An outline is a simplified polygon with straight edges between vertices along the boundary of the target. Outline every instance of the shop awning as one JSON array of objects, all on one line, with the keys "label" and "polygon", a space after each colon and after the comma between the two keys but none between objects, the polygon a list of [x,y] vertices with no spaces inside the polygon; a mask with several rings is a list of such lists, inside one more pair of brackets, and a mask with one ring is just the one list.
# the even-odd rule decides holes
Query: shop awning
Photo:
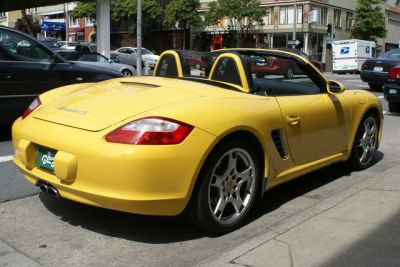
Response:
[{"label": "shop awning", "polygon": [[41,27],[42,31],[49,32],[58,32],[65,31],[65,22],[51,21],[43,21]]}]

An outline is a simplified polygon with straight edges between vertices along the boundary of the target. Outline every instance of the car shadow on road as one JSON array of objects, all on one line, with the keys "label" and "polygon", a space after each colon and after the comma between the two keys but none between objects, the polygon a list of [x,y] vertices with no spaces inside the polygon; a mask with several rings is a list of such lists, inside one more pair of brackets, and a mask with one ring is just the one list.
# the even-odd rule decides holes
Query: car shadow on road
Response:
[{"label": "car shadow on road", "polygon": [[11,125],[0,125],[0,142],[7,141],[11,140]]},{"label": "car shadow on road", "polygon": [[[218,235],[210,235],[198,229],[194,226],[186,222],[181,216],[173,217],[149,216],[137,215],[90,206],[59,198],[55,198],[41,194],[40,199],[47,209],[62,220],[73,226],[79,226],[90,231],[109,236],[139,242],[158,244],[171,243],[197,239],[205,237],[218,237]],[[324,168],[272,189],[265,194],[263,198],[253,211],[247,223],[254,221],[274,210],[291,200],[345,176],[349,176],[351,172],[344,164],[335,164],[335,165]],[[383,154],[379,151],[377,161],[382,160]]]}]

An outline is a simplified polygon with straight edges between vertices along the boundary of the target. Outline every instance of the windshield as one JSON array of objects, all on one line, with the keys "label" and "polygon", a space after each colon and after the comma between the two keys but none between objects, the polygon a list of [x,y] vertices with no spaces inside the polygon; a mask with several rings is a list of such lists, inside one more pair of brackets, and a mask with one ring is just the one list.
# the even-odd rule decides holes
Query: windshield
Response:
[{"label": "windshield", "polygon": [[142,50],[142,55],[150,54],[154,54],[148,50],[149,49],[143,48],[142,48],[141,52]]},{"label": "windshield", "polygon": [[383,55],[378,56],[378,58],[383,59],[400,59],[400,49],[393,49],[395,50],[391,50],[382,54]]}]

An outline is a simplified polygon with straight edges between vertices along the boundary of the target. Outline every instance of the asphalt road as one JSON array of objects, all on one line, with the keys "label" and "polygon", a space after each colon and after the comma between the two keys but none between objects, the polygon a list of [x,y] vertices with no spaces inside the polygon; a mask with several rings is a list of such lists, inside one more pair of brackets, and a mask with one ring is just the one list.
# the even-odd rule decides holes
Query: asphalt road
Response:
[{"label": "asphalt road", "polygon": [[[373,167],[362,172],[350,172],[340,164],[317,171],[270,191],[253,212],[250,222],[235,232],[222,236],[208,236],[189,225],[179,218],[172,218],[141,216],[112,211],[88,206],[61,199],[55,199],[37,194],[38,190],[25,181],[9,159],[13,152],[9,134],[10,127],[0,128],[0,239],[20,252],[44,266],[192,266],[245,243],[246,241],[263,233],[270,227],[344,190],[361,182],[366,178],[379,175],[382,171],[392,168],[394,173],[399,171],[393,156],[398,155],[399,142],[396,133],[400,126],[400,115],[385,113],[384,136],[377,162]],[[328,74],[329,78],[343,82],[349,88],[365,88],[365,84],[357,79],[358,75],[335,75]],[[381,93],[375,93],[381,100],[387,109]]]}]

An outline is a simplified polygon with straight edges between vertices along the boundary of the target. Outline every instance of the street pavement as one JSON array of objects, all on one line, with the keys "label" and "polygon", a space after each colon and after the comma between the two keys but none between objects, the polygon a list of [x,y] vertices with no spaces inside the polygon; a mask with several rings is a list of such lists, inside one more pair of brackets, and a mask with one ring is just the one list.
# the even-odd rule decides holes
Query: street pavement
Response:
[{"label": "street pavement", "polygon": [[[351,172],[340,163],[312,173],[269,191],[256,207],[250,219],[241,229],[222,236],[210,236],[185,223],[179,218],[152,217],[135,215],[92,207],[61,199],[56,199],[37,194],[36,188],[25,182],[19,173],[12,171],[12,162],[0,162],[0,195],[4,200],[0,200],[0,266],[233,266],[400,266],[400,188],[398,158],[400,151],[398,132],[400,125],[400,115],[385,113],[383,138],[376,162],[371,168],[358,172]],[[11,190],[9,179],[17,180],[19,185],[24,184],[29,192],[17,191],[4,198],[3,194]],[[0,159],[13,151],[10,142],[0,142]],[[347,76],[350,83],[357,83]]]}]

